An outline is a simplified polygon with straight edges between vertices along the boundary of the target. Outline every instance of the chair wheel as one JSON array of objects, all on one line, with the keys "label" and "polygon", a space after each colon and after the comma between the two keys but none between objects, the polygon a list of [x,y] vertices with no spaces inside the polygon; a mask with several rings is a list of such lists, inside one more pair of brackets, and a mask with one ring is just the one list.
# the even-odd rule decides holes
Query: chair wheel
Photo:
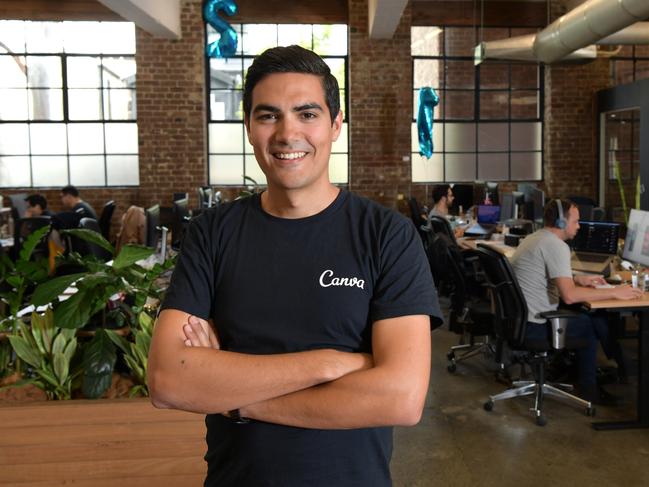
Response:
[{"label": "chair wheel", "polygon": [[544,426],[548,423],[547,422],[546,418],[542,415],[538,415],[536,418],[536,424],[539,426]]},{"label": "chair wheel", "polygon": [[454,352],[450,352],[446,354],[448,355],[446,356],[448,361],[453,361],[455,359],[455,355]]},{"label": "chair wheel", "polygon": [[450,363],[447,367],[447,371],[450,373],[455,373],[457,369],[457,367],[455,363]]},{"label": "chair wheel", "polygon": [[490,400],[483,404],[483,407],[485,411],[492,411],[494,406],[494,402]]},{"label": "chair wheel", "polygon": [[587,407],[585,410],[586,417],[587,416],[594,417],[596,414],[596,408],[594,407]]}]

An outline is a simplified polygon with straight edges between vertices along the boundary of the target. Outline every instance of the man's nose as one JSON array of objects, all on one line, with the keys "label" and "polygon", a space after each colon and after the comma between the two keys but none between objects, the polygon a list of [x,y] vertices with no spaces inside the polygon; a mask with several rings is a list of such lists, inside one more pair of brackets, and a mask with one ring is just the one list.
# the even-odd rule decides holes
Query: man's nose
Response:
[{"label": "man's nose", "polygon": [[289,142],[295,139],[297,135],[298,131],[298,125],[296,120],[292,117],[283,117],[277,124],[276,137],[278,141],[285,142]]}]

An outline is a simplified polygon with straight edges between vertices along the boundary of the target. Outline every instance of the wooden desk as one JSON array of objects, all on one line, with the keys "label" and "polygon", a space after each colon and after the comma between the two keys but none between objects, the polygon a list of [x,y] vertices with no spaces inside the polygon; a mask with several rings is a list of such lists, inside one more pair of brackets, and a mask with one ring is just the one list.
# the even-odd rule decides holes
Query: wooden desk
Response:
[{"label": "wooden desk", "polygon": [[649,293],[645,292],[641,298],[627,301],[617,300],[609,300],[583,303],[591,310],[602,309],[613,311],[640,311],[640,321],[638,354],[639,360],[638,375],[637,419],[615,422],[598,422],[592,424],[595,430],[629,429],[634,428],[649,428],[649,370],[642,370],[649,368]]},{"label": "wooden desk", "polygon": [[477,239],[465,238],[461,238],[457,240],[460,247],[467,249],[471,249],[475,250],[479,243],[487,245],[497,251],[505,255],[510,260],[516,250],[516,247],[512,247],[504,244],[503,240],[489,240]]}]

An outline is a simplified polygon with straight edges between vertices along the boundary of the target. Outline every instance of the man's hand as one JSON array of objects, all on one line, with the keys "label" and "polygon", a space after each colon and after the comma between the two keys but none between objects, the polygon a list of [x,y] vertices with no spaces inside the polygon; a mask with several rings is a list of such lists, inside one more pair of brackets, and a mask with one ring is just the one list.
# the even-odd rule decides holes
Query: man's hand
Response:
[{"label": "man's hand", "polygon": [[628,285],[624,285],[616,287],[613,291],[615,299],[626,300],[634,299],[638,298],[644,294],[642,290],[638,288],[634,288]]},{"label": "man's hand", "polygon": [[601,275],[583,274],[579,274],[574,276],[574,280],[577,285],[585,287],[595,287],[601,285],[605,285],[606,283],[605,279]]},{"label": "man's hand", "polygon": [[183,325],[183,330],[186,338],[184,342],[186,347],[202,347],[220,349],[218,338],[211,323],[192,315],[188,319],[188,323]]}]

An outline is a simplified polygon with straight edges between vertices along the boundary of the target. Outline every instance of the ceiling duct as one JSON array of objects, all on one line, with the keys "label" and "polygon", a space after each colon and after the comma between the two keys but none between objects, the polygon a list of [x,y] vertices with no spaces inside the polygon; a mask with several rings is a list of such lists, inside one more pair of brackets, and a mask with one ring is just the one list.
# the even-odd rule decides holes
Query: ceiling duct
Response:
[{"label": "ceiling duct", "polygon": [[[495,59],[517,61],[538,62],[533,51],[533,44],[537,34],[530,34],[526,35],[507,38],[481,43],[475,48],[474,57],[476,65],[487,59]],[[592,45],[575,51],[564,57],[561,61],[588,61],[597,58],[597,51],[596,46]]]}]

